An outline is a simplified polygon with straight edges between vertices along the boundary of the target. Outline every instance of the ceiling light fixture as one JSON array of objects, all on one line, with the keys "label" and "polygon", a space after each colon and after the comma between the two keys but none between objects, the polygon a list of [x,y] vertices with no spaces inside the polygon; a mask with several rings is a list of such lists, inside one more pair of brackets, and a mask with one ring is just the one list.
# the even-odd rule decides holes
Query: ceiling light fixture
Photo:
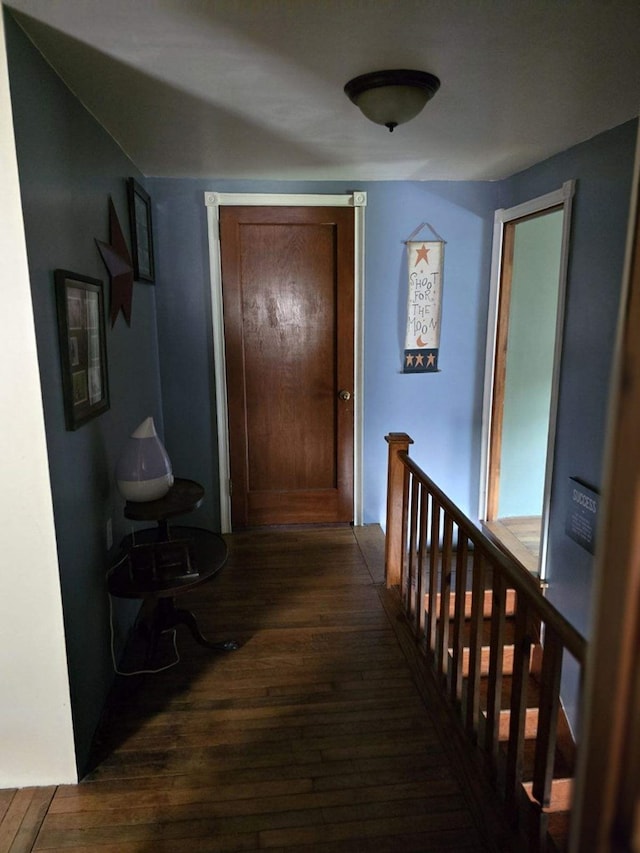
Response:
[{"label": "ceiling light fixture", "polygon": [[402,69],[377,71],[361,75],[349,81],[344,88],[346,95],[362,112],[372,122],[386,126],[392,132],[397,125],[407,122],[419,114],[429,100],[437,91],[440,85],[440,80],[432,74],[420,71]]}]

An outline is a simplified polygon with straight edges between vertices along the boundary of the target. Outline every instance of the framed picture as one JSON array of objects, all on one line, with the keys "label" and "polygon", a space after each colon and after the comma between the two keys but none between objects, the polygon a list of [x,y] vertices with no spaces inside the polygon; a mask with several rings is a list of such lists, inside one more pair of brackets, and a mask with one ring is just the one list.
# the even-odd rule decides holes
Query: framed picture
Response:
[{"label": "framed picture", "polygon": [[150,197],[141,185],[133,178],[128,178],[127,189],[131,234],[132,254],[135,280],[153,283],[155,279],[151,205]]},{"label": "framed picture", "polygon": [[101,281],[64,270],[56,270],[54,274],[56,294],[66,429],[73,430],[109,409],[109,399],[103,285]]}]

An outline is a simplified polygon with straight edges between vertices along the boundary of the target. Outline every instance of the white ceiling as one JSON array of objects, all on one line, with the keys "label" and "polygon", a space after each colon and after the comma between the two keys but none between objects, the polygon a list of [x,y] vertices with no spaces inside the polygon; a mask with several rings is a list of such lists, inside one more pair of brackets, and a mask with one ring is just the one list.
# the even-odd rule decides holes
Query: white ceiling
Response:
[{"label": "white ceiling", "polygon": [[[267,179],[414,180],[463,180],[504,178],[640,113],[640,0],[148,0],[8,0],[25,30],[75,93],[145,175]],[[441,78],[441,89],[417,118],[391,132],[367,121],[343,94],[344,83],[358,74],[393,67],[427,70]]]}]

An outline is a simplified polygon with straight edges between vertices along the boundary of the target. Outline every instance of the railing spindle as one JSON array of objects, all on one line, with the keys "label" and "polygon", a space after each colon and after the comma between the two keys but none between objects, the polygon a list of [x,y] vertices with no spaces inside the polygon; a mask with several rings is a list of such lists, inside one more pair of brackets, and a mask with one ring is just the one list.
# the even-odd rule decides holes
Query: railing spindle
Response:
[{"label": "railing spindle", "polygon": [[450,616],[451,572],[452,558],[453,520],[449,514],[445,513],[441,565],[440,588],[440,609],[437,630],[436,660],[437,672],[440,677],[446,676],[448,666],[448,647]]},{"label": "railing spindle", "polygon": [[429,600],[425,632],[427,649],[430,653],[435,651],[437,620],[437,597],[439,562],[440,518],[440,504],[432,497],[431,511],[430,551],[429,558]]},{"label": "railing spindle", "polygon": [[530,628],[529,606],[523,596],[518,595],[515,623],[514,652],[510,709],[510,722],[505,785],[505,799],[512,809],[516,807],[518,790],[522,783],[523,770],[528,681],[532,640]]},{"label": "railing spindle", "polygon": [[409,515],[410,519],[409,526],[408,566],[407,570],[405,594],[405,608],[407,615],[411,616],[414,611],[414,606],[417,611],[417,604],[415,592],[416,588],[417,558],[417,536],[419,493],[419,482],[417,477],[413,476],[411,479],[410,492],[411,497]]},{"label": "railing spindle", "polygon": [[456,561],[456,575],[452,654],[451,678],[450,687],[452,701],[457,702],[461,699],[462,690],[463,654],[464,635],[463,631],[466,615],[466,596],[468,565],[468,538],[458,530],[458,547]]},{"label": "railing spindle", "polygon": [[502,707],[503,662],[504,654],[506,618],[506,590],[503,578],[499,572],[495,572],[493,577],[490,649],[487,698],[487,718],[485,736],[485,749],[490,757],[493,771],[497,771],[498,756],[500,716]]},{"label": "railing spindle", "polygon": [[562,645],[556,633],[548,628],[545,633],[545,638],[542,662],[538,723],[536,744],[532,796],[543,806],[548,807],[550,800],[554,758],[557,736],[558,716],[560,704],[560,686],[563,652]]},{"label": "railing spindle", "polygon": [[416,613],[415,628],[416,636],[419,637],[424,628],[424,619],[425,613],[424,600],[425,562],[428,551],[428,538],[427,534],[428,516],[428,507],[430,499],[428,491],[424,485],[421,485],[420,496],[419,549],[417,572],[416,605]]},{"label": "railing spindle", "polygon": [[480,683],[484,597],[486,564],[485,555],[477,548],[474,552],[473,565],[472,601],[471,609],[468,668],[466,720],[466,730],[472,741],[476,743],[479,725],[480,695]]}]

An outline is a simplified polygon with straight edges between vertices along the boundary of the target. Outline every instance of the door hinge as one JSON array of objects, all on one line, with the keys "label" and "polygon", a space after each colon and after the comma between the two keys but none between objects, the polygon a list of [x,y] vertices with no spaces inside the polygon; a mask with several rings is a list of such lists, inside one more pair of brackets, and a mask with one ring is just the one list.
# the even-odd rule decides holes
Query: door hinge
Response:
[{"label": "door hinge", "polygon": [[229,478],[228,483],[228,488],[229,496],[232,496],[233,492],[233,486],[231,478]]}]

